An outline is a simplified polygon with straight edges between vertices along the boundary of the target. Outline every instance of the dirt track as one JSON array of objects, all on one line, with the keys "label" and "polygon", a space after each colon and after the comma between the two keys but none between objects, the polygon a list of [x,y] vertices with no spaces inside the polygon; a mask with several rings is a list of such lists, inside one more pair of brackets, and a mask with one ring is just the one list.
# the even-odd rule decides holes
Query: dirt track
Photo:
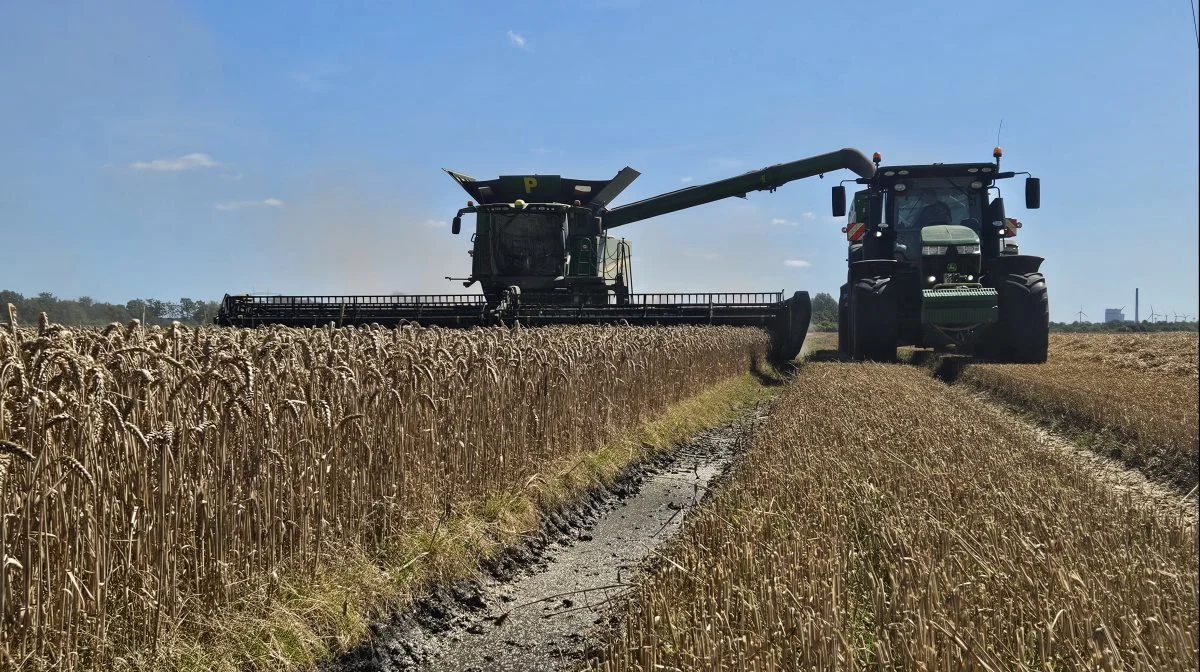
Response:
[{"label": "dirt track", "polygon": [[739,438],[748,434],[749,425],[767,416],[764,406],[731,423],[701,433],[675,451],[649,464],[636,465],[611,488],[595,490],[574,505],[549,515],[541,533],[488,566],[485,578],[439,589],[412,612],[372,626],[374,637],[338,660],[322,667],[326,670],[550,670],[574,668],[587,656],[591,646],[610,626],[612,601],[638,580],[637,568],[677,531],[688,510],[704,497],[711,482],[731,465]]}]

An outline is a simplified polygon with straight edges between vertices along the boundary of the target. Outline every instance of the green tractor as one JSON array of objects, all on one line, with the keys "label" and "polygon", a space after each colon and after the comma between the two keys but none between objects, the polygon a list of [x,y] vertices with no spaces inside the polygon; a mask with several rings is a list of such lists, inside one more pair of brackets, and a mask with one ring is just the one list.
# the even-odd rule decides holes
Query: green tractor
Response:
[{"label": "green tractor", "polygon": [[[995,181],[1025,175],[1026,209],[1040,208],[1040,180],[1026,173],[1000,172],[1001,148],[993,150],[994,162],[980,163],[880,166],[880,154],[872,156],[877,168],[873,176],[854,180],[867,187],[855,194],[845,230],[849,242],[847,283],[840,288],[838,342],[841,355],[856,360],[895,361],[897,345],[950,349],[995,361],[1033,363],[1047,360],[1049,316],[1047,286],[1040,268],[1044,258],[1022,254],[1011,240],[1020,224],[1007,217]],[[844,185],[833,187],[833,216],[847,216],[847,197]]]}]

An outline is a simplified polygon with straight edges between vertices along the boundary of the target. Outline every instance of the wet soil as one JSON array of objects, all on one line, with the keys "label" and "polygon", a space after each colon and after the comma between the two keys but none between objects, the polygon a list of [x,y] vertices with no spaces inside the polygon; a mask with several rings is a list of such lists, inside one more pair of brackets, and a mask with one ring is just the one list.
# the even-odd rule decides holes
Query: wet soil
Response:
[{"label": "wet soil", "polygon": [[325,672],[416,670],[486,670],[509,671],[574,669],[596,654],[611,629],[619,625],[620,598],[636,584],[647,561],[653,561],[657,549],[678,531],[689,510],[704,498],[715,478],[726,472],[753,424],[767,417],[766,403],[732,422],[700,433],[670,452],[629,467],[610,487],[599,487],[547,515],[540,531],[483,566],[479,578],[436,587],[411,609],[371,626],[372,638],[320,667]]}]

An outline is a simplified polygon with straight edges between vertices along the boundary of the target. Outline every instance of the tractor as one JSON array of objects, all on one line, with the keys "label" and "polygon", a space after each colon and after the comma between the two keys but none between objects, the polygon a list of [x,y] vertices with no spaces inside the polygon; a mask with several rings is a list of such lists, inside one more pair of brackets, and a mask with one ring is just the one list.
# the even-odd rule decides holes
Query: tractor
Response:
[{"label": "tractor", "polygon": [[866,187],[856,192],[848,214],[845,181],[832,189],[832,209],[835,217],[847,216],[848,264],[846,283],[840,288],[838,345],[841,355],[854,360],[895,361],[898,346],[945,349],[1000,362],[1041,363],[1047,358],[1049,318],[1047,283],[1040,269],[1044,258],[1020,253],[1013,239],[1021,223],[1007,217],[997,182],[1025,174],[1025,208],[1040,208],[1040,179],[1027,174],[1000,170],[1001,148],[995,147],[992,162],[974,163],[880,166],[881,154],[874,153],[875,174],[853,181]]}]

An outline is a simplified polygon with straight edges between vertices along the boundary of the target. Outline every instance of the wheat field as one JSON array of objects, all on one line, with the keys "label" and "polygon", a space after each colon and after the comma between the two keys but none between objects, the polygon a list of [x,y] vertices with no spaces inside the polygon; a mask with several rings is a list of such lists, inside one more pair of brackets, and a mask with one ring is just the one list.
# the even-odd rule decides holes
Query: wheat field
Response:
[{"label": "wheat field", "polygon": [[1052,334],[1048,363],[1039,365],[980,364],[967,366],[962,380],[1051,421],[1062,421],[1076,429],[1111,434],[1120,444],[1121,458],[1186,491],[1197,486],[1200,437],[1200,377],[1197,373],[1197,354],[1200,344],[1196,333],[1154,333],[1150,334]]},{"label": "wheat field", "polygon": [[[337,566],[348,548],[388,554],[400,534],[465,502],[481,502],[535,481],[550,462],[594,448],[615,431],[652,417],[665,406],[745,371],[767,351],[766,333],[753,329],[590,327],[456,330],[404,328],[287,329],[145,328],[135,323],[99,329],[68,329],[42,322],[37,328],[18,328],[14,322],[0,334],[0,615],[0,650],[6,669],[171,669],[169,643],[224,614],[268,609],[294,579]],[[192,637],[204,647],[203,628]],[[275,642],[276,650],[299,645]]]}]

